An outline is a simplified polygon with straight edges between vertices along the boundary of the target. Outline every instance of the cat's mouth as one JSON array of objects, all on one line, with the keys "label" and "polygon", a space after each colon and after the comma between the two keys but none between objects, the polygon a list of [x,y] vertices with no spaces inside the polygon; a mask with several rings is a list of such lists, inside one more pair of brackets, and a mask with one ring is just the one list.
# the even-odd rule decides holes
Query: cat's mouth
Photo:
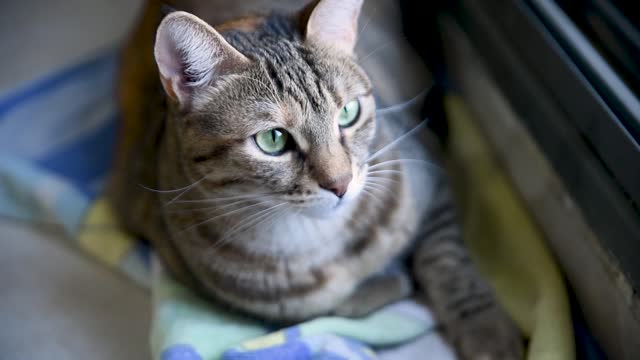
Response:
[{"label": "cat's mouth", "polygon": [[354,169],[354,176],[349,184],[345,193],[341,198],[328,191],[320,189],[318,193],[323,195],[317,200],[303,206],[300,213],[310,217],[325,219],[335,216],[341,216],[344,209],[348,208],[360,195],[364,186],[364,177],[367,170],[366,165],[361,169]]}]

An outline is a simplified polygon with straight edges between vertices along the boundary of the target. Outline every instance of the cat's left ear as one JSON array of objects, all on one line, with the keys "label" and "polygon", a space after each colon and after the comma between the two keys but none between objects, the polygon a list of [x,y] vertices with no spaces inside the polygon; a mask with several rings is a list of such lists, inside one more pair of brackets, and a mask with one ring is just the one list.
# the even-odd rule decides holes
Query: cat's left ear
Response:
[{"label": "cat's left ear", "polygon": [[357,28],[359,15],[364,0],[319,0],[303,11],[302,20],[306,22],[305,35],[307,41],[319,44],[326,47],[333,48],[348,54],[352,54],[357,41]]},{"label": "cat's left ear", "polygon": [[187,108],[191,102],[195,91],[202,87],[214,85],[220,77],[238,72],[251,61],[230,45],[214,28],[194,15],[180,11],[169,14],[161,23],[157,31],[154,53],[160,74],[162,84],[168,96],[183,108]]}]

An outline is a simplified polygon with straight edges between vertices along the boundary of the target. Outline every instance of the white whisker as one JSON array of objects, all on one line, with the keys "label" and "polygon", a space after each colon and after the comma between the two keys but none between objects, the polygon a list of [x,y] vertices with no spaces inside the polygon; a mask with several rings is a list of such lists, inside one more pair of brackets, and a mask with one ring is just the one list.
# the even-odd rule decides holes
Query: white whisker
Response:
[{"label": "white whisker", "polygon": [[141,184],[137,184],[141,187],[146,190],[157,193],[162,194],[169,194],[179,192],[181,193],[179,194],[170,200],[166,205],[170,204],[182,196],[190,190],[196,186],[206,178],[206,176],[205,176],[200,179],[189,185],[181,188],[169,190],[163,190],[153,189],[149,187],[147,187]]},{"label": "white whisker", "polygon": [[287,204],[283,202],[268,208],[260,211],[252,215],[244,221],[239,223],[235,226],[228,230],[222,237],[219,241],[224,241],[234,235],[238,233],[246,230],[252,227],[258,222],[272,214],[278,208]]},{"label": "white whisker", "polygon": [[417,132],[423,129],[427,125],[428,119],[425,119],[413,128],[393,141],[371,155],[365,162],[368,163],[388,151],[399,143],[412,135]]},{"label": "white whisker", "polygon": [[387,182],[383,182],[383,184],[388,184],[388,182],[389,182],[400,183],[401,181],[397,179],[385,177],[375,176],[368,176],[366,180],[374,183],[382,181],[387,181]]},{"label": "white whisker", "polygon": [[251,198],[243,200],[236,201],[232,203],[219,206],[217,205],[204,207],[192,208],[186,208],[170,210],[172,212],[179,212],[179,213],[191,211],[195,211],[218,210],[222,210],[232,206],[244,203],[251,202],[255,202],[257,201],[257,197],[255,198]]},{"label": "white whisker", "polygon": [[364,186],[363,188],[367,188],[368,189],[392,193],[391,190],[385,187],[380,184],[378,184],[367,182]]},{"label": "white whisker", "polygon": [[225,242],[229,242],[234,239],[230,236],[240,233],[245,232],[269,222],[269,227],[273,225],[287,210],[286,208],[284,209],[271,209],[271,211],[258,217],[253,219],[252,223],[248,224],[246,222],[244,227],[236,229],[233,233],[226,234],[221,240]]},{"label": "white whisker", "polygon": [[139,184],[137,185],[144,189],[151,192],[163,194],[166,193],[173,193],[182,191],[191,187],[193,184],[181,188],[169,190],[164,190],[154,189],[141,184]]},{"label": "white whisker", "polygon": [[433,87],[433,84],[432,86],[422,91],[412,98],[402,103],[393,105],[383,108],[376,110],[376,116],[379,116],[383,117],[389,114],[398,112],[412,106],[416,103],[422,98],[428,94]]},{"label": "white whisker", "polygon": [[373,165],[368,168],[370,170],[374,170],[381,167],[400,163],[404,163],[420,165],[431,167],[435,170],[444,171],[440,166],[431,162],[425,160],[415,159],[392,159],[394,160],[389,160]]},{"label": "white whisker", "polygon": [[404,174],[404,172],[400,170],[394,170],[391,169],[387,170],[379,170],[369,171],[368,170],[367,175],[374,174]]},{"label": "white whisker", "polygon": [[361,63],[362,63],[371,56],[388,46],[393,42],[391,41],[387,42],[385,42],[385,43],[377,47],[372,51],[363,57],[357,60]]},{"label": "white whisker", "polygon": [[[260,222],[262,219],[267,218],[278,211],[275,209],[271,208],[266,211],[266,214],[264,214],[265,210],[254,214],[244,221],[238,224],[229,230],[218,239],[210,246],[209,245],[208,250],[214,250],[226,244],[230,243],[233,239],[231,236],[238,230],[240,226],[245,225],[250,221],[255,222]],[[257,223],[254,225],[257,226]]]},{"label": "white whisker", "polygon": [[256,198],[261,197],[266,198],[270,195],[278,194],[275,192],[270,192],[268,193],[248,194],[232,196],[213,198],[202,199],[196,200],[187,200],[175,201],[174,204],[188,204],[209,203],[214,203],[218,202],[236,200],[243,199]]},{"label": "white whisker", "polygon": [[372,192],[365,188],[364,187],[361,191],[366,195],[368,195],[379,204],[384,206],[384,202],[372,193]]},{"label": "white whisker", "polygon": [[183,195],[187,193],[192,189],[202,182],[206,177],[206,175],[199,180],[188,186],[184,191],[177,195],[166,203],[165,202],[164,206],[168,206],[172,204],[175,200],[176,201],[182,197],[182,195]]},{"label": "white whisker", "polygon": [[[245,222],[243,226],[236,229],[234,233],[239,233],[246,231],[257,226],[272,217],[283,212],[287,210],[285,208],[278,210],[281,206],[287,205],[284,202],[274,206],[259,216],[254,218],[252,222]],[[233,233],[232,233],[228,236],[231,236]]]},{"label": "white whisker", "polygon": [[[213,251],[229,243],[234,239],[228,236],[227,237],[227,232],[213,242],[206,250],[211,251]],[[253,217],[250,218],[253,219]]]},{"label": "white whisker", "polygon": [[[285,208],[279,211],[272,216],[269,223],[265,228],[265,232],[269,231],[274,224],[278,222],[287,211],[289,209]],[[301,210],[299,209],[296,214],[299,214]]]},{"label": "white whisker", "polygon": [[214,216],[213,217],[193,225],[189,226],[183,230],[181,231],[184,232],[207,223],[219,218],[224,217],[243,211],[245,211],[251,208],[265,204],[266,203],[270,201],[268,200],[264,201],[249,205],[221,214]]},{"label": "white whisker", "polygon": [[361,34],[363,34],[367,27],[370,23],[377,11],[377,7],[375,7],[372,9],[372,13],[368,18],[366,22],[363,26],[359,31],[358,34],[358,41],[361,37]]}]

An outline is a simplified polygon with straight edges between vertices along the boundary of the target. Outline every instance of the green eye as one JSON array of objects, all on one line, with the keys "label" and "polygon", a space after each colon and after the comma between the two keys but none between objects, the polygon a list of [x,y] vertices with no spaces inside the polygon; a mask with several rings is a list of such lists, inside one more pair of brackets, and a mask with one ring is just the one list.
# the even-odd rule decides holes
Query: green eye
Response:
[{"label": "green eye", "polygon": [[358,100],[354,99],[349,102],[342,108],[338,117],[338,123],[340,127],[348,127],[355,123],[359,116],[360,112],[360,104]]},{"label": "green eye", "polygon": [[289,138],[289,134],[285,130],[281,129],[273,129],[265,131],[255,134],[255,141],[258,146],[261,150],[267,154],[272,155],[279,155],[283,153],[286,148]]}]

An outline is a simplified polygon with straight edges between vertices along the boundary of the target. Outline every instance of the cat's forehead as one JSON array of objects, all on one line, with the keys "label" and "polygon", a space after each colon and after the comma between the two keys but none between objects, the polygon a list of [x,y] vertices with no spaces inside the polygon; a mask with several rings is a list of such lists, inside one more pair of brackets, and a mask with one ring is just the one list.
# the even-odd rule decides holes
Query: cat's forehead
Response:
[{"label": "cat's forehead", "polygon": [[322,120],[331,118],[352,96],[368,92],[370,86],[367,78],[351,60],[308,47],[303,41],[293,21],[289,18],[281,16],[273,16],[262,21],[253,23],[250,31],[230,30],[223,32],[225,39],[239,51],[252,60],[252,65],[242,73],[233,75],[229,79],[216,84],[202,99],[199,117],[210,123],[209,126],[219,132],[234,132],[234,136],[245,136],[257,131],[277,127],[319,133],[328,123]]},{"label": "cat's forehead", "polygon": [[311,47],[304,40],[299,28],[299,24],[290,17],[279,15],[275,15],[253,21],[251,31],[231,29],[222,33],[225,39],[240,52],[262,68],[270,82],[281,91],[287,92],[294,97],[299,94],[306,95],[310,102],[316,101],[317,95],[313,90],[319,90],[321,83],[325,81],[325,86],[337,86],[330,83],[342,80],[348,81],[350,76],[358,77],[360,81],[367,82],[366,77],[354,70],[352,59],[330,51],[323,51],[323,49]]},{"label": "cat's forehead", "polygon": [[314,94],[316,100],[310,100],[305,93],[287,92],[279,92],[265,83],[265,79],[248,76],[242,76],[207,94],[200,101],[196,111],[190,117],[205,128],[220,135],[247,136],[259,131],[275,128],[304,131],[313,130],[323,123],[322,119],[329,118],[338,111],[338,103],[331,100],[328,94]]},{"label": "cat's forehead", "polygon": [[301,43],[302,35],[299,30],[295,21],[289,17],[277,14],[267,17],[259,17],[247,18],[225,24],[218,28],[225,39],[235,48],[246,56],[257,57],[262,57],[260,49],[270,48],[275,46],[279,42]]}]

